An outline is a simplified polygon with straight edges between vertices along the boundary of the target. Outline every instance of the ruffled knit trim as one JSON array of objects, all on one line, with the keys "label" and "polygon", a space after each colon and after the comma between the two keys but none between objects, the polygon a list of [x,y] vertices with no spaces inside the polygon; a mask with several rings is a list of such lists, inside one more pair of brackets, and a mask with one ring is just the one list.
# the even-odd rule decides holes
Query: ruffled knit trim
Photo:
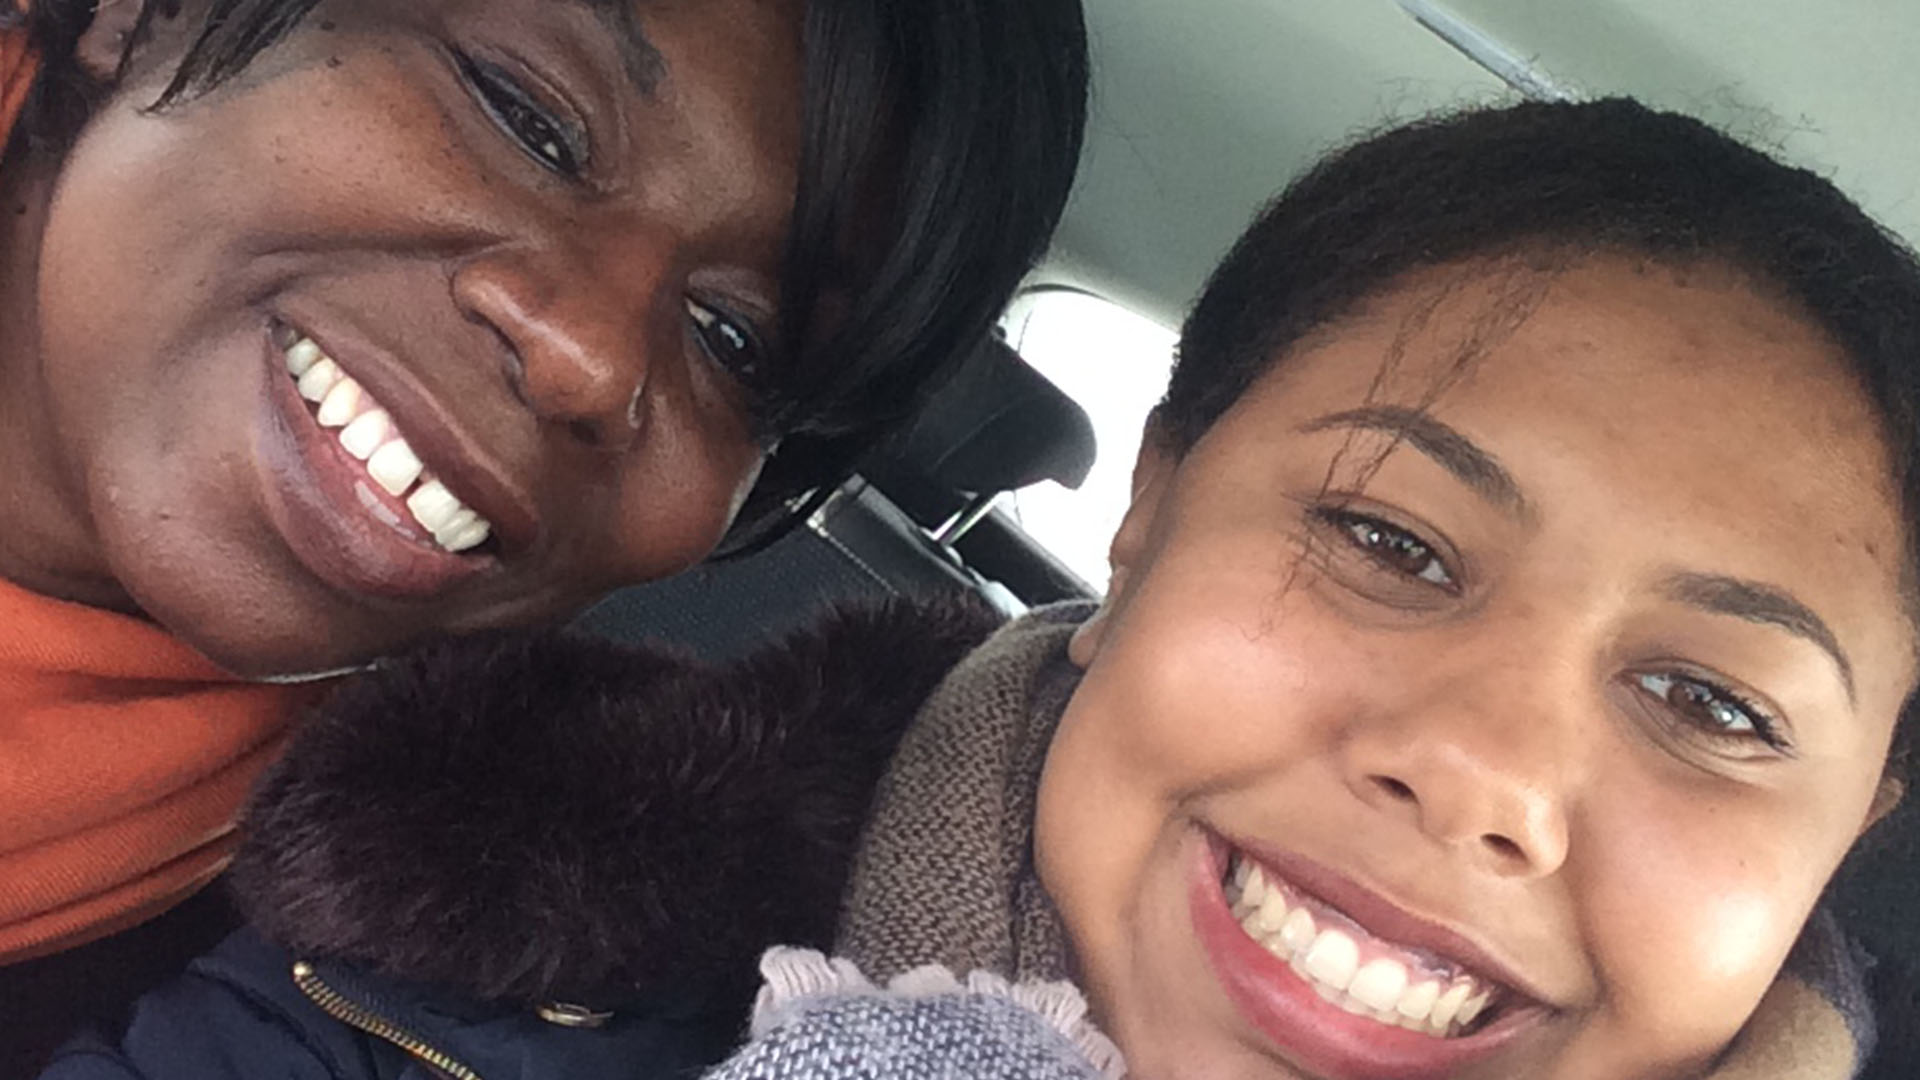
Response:
[{"label": "ruffled knit trim", "polygon": [[1106,1080],[1121,1080],[1126,1074],[1124,1060],[1117,1046],[1092,1023],[1085,998],[1073,984],[1064,981],[1015,983],[990,972],[973,970],[963,981],[948,969],[934,964],[906,971],[879,987],[864,975],[853,962],[844,958],[830,958],[815,950],[776,946],[764,954],[759,965],[765,981],[756,1001],[751,1031],[757,1038],[786,1023],[809,1006],[834,998],[871,996],[915,999],[970,994],[1007,999],[1041,1018],[1072,1044]]}]

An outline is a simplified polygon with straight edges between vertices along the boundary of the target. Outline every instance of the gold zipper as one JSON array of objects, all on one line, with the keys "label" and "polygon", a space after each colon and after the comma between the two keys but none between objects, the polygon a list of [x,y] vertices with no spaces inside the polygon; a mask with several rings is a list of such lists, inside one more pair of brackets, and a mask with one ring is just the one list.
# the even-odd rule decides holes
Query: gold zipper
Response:
[{"label": "gold zipper", "polygon": [[321,979],[309,962],[299,961],[293,965],[292,976],[297,986],[314,1004],[336,1020],[390,1043],[455,1080],[483,1080],[478,1074],[457,1060],[431,1046],[405,1029],[388,1021],[336,991]]}]

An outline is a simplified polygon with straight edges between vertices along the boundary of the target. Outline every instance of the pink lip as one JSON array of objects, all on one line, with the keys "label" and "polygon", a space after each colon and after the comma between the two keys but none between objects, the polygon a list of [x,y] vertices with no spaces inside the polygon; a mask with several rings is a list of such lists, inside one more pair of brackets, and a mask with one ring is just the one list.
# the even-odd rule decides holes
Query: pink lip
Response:
[{"label": "pink lip", "polygon": [[1258,841],[1223,837],[1221,842],[1239,850],[1278,873],[1281,878],[1349,916],[1372,936],[1447,959],[1483,978],[1499,982],[1538,1002],[1548,998],[1525,978],[1466,937],[1407,912],[1395,904],[1325,866],[1292,853],[1264,846]]},{"label": "pink lip", "polygon": [[374,520],[357,489],[370,483],[363,468],[340,448],[336,439],[319,427],[285,371],[283,353],[263,334],[263,402],[265,418],[257,458],[264,475],[268,518],[296,557],[322,580],[346,593],[399,600],[426,599],[499,568],[499,560],[489,556],[454,555],[432,546],[404,521],[398,526]]},{"label": "pink lip", "polygon": [[[1498,1053],[1548,1014],[1538,1004],[1513,1007],[1489,1026],[1464,1038],[1442,1039],[1389,1026],[1349,1013],[1322,999],[1308,983],[1246,934],[1230,912],[1221,884],[1227,866],[1228,842],[1209,833],[1189,867],[1189,903],[1196,934],[1220,983],[1243,1016],[1277,1045],[1283,1055],[1312,1074],[1335,1080],[1439,1080]],[[1341,909],[1386,940],[1427,948],[1506,982],[1496,966],[1474,963],[1478,949],[1453,950],[1447,941],[1469,944],[1400,910],[1323,869],[1294,878],[1288,871],[1304,862],[1292,856],[1270,862],[1291,883]],[[1248,852],[1268,863],[1267,853]],[[1416,931],[1403,939],[1396,930]],[[1336,889],[1322,891],[1331,878]]]}]

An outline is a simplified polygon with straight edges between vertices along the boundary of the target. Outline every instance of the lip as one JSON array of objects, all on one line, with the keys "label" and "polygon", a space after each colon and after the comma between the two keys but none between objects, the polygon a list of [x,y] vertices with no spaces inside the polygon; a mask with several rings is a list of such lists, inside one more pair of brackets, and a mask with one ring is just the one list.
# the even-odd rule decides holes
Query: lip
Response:
[{"label": "lip", "polygon": [[1440,1080],[1497,1054],[1550,1015],[1548,1009],[1535,1003],[1514,1006],[1483,1029],[1461,1038],[1443,1039],[1382,1024],[1350,1013],[1322,999],[1306,981],[1246,934],[1230,911],[1222,886],[1230,846],[1240,848],[1285,876],[1289,882],[1343,911],[1381,938],[1444,955],[1526,994],[1528,989],[1460,936],[1409,914],[1330,871],[1294,856],[1263,852],[1205,831],[1189,864],[1189,906],[1195,932],[1218,981],[1244,1017],[1278,1047],[1282,1055],[1314,1075],[1336,1080]]},{"label": "lip", "polygon": [[263,475],[267,516],[296,558],[330,586],[345,593],[395,600],[417,600],[437,596],[473,579],[499,571],[500,561],[493,556],[458,555],[436,549],[422,539],[409,536],[404,527],[377,522],[366,510],[356,489],[368,483],[364,472],[313,419],[306,402],[285,372],[283,353],[262,330],[262,408],[264,417],[256,459]]},{"label": "lip", "polygon": [[461,501],[489,522],[503,560],[510,561],[532,549],[541,534],[540,519],[530,492],[490,453],[487,442],[468,430],[442,401],[424,388],[406,365],[388,351],[324,314],[292,310],[274,320],[309,338],[386,409],[419,458]]},{"label": "lip", "polygon": [[1218,842],[1244,852],[1279,873],[1283,879],[1351,917],[1372,936],[1449,959],[1484,978],[1500,982],[1535,1002],[1547,1002],[1549,997],[1518,972],[1463,935],[1405,911],[1392,902],[1327,867],[1293,853],[1272,849],[1255,840],[1221,837]]}]

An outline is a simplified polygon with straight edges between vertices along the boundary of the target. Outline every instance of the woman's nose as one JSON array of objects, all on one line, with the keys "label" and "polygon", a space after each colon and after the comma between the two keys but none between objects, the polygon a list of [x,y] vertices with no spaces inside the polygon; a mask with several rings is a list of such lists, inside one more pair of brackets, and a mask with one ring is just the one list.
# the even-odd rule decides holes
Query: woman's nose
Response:
[{"label": "woman's nose", "polygon": [[1437,842],[1503,877],[1542,877],[1557,871],[1567,857],[1569,838],[1567,803],[1577,750],[1554,718],[1494,704],[1469,698],[1428,703],[1356,725],[1343,748],[1345,780],[1357,797],[1382,813],[1402,818]]},{"label": "woman's nose", "polygon": [[452,285],[455,301],[466,315],[494,328],[507,347],[504,376],[514,392],[540,420],[559,426],[584,445],[616,452],[636,440],[644,417],[643,401],[657,348],[672,346],[661,338],[678,323],[663,317],[679,299],[668,287],[669,261],[652,253],[657,247],[640,239],[607,237],[569,247],[494,250],[475,257],[455,270]]}]

